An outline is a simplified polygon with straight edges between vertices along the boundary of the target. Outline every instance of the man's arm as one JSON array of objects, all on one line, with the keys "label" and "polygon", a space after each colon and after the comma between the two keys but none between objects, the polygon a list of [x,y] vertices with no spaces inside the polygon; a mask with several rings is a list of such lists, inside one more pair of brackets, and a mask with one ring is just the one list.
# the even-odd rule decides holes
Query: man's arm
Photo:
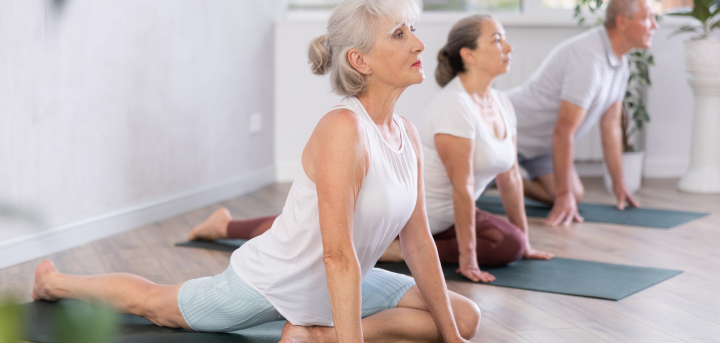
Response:
[{"label": "man's arm", "polygon": [[552,149],[555,184],[555,201],[552,209],[544,223],[549,226],[556,226],[561,223],[565,226],[570,225],[573,220],[584,221],[577,211],[577,201],[575,198],[572,178],[574,147],[574,137],[577,130],[585,118],[587,111],[583,108],[566,101],[561,100],[558,117],[552,139]]},{"label": "man's arm", "polygon": [[624,182],[622,160],[622,137],[623,135],[621,123],[622,117],[622,101],[618,101],[611,106],[603,115],[600,122],[603,152],[608,171],[613,181],[613,189],[617,199],[617,205],[618,209],[624,209],[626,200],[631,207],[639,207],[638,203],[629,193]]}]

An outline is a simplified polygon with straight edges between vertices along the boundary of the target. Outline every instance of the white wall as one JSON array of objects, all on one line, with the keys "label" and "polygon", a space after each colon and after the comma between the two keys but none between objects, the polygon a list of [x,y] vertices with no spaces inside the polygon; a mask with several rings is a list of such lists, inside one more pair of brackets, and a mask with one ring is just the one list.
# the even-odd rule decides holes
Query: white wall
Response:
[{"label": "white wall", "polygon": [[[273,155],[273,21],[284,9],[284,1],[239,0],[126,0],[104,1],[82,0],[5,0],[0,2],[0,212],[14,216],[15,220],[0,219],[0,267],[82,243],[223,200],[274,182]],[[251,135],[248,131],[248,115],[258,112],[264,114],[264,131]]]},{"label": "white wall", "polygon": [[[338,101],[339,97],[330,93],[328,78],[312,75],[307,64],[307,46],[312,38],[324,33],[326,16],[317,15],[313,16],[296,16],[277,22],[275,48],[278,53],[275,58],[275,158],[278,181],[291,181],[298,170],[301,152],[316,123],[322,115]],[[689,163],[688,156],[690,149],[691,117],[693,102],[691,90],[685,79],[682,41],[685,37],[678,37],[668,40],[666,35],[679,25],[670,18],[665,21],[667,27],[657,31],[652,50],[658,65],[651,70],[653,85],[649,92],[648,107],[652,119],[647,132],[647,153],[645,177],[679,177],[686,169]],[[505,89],[521,84],[540,63],[553,47],[562,41],[587,29],[577,27],[571,18],[549,21],[537,19],[520,19],[516,17],[499,18],[505,26],[508,41],[514,46],[513,61],[510,73],[498,79],[496,88]],[[423,60],[426,78],[424,83],[409,88],[402,96],[395,112],[411,119],[416,125],[420,125],[424,108],[439,89],[434,79],[437,52],[442,46],[452,25],[464,15],[460,14],[430,14],[426,12],[416,26],[416,33],[426,45]],[[600,159],[599,135],[596,129],[584,139],[582,158]]]}]

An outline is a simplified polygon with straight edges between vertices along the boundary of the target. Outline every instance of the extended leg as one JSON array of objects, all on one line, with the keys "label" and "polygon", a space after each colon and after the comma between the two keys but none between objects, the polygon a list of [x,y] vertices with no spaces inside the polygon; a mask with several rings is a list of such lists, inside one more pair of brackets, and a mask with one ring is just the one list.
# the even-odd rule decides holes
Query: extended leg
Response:
[{"label": "extended leg", "polygon": [[172,285],[159,285],[136,275],[125,273],[117,273],[93,276],[78,276],[59,273],[51,261],[44,261],[36,268],[32,297],[37,300],[42,299],[52,301],[65,298],[87,301],[104,301],[122,313],[129,313],[143,317],[160,326],[190,329],[183,317],[178,307],[177,296],[182,284]]},{"label": "extended leg", "polygon": [[246,220],[233,220],[229,212],[226,208],[220,208],[211,214],[205,221],[194,228],[188,236],[188,240],[213,240],[225,238],[231,238],[250,239],[258,236],[267,231],[272,225],[277,215],[262,217]]}]

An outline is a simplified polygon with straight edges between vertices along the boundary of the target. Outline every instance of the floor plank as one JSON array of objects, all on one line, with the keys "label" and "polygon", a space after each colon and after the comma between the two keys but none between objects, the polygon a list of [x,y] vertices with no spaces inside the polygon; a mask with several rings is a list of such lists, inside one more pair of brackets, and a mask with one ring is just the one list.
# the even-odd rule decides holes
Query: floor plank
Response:
[{"label": "floor plank", "polygon": [[[542,218],[530,218],[530,236],[533,247],[553,252],[558,256],[604,262],[684,270],[682,274],[617,302],[464,283],[448,282],[449,289],[464,295],[475,301],[483,312],[480,331],[474,340],[478,342],[711,342],[720,337],[720,295],[717,291],[720,280],[720,251],[716,247],[720,239],[720,195],[702,195],[683,193],[676,190],[677,180],[645,180],[637,197],[645,207],[711,212],[707,216],[669,230],[632,227],[599,223],[576,223],[569,227],[550,228],[543,225]],[[199,249],[175,247],[174,243],[186,240],[188,232],[219,207],[227,207],[235,218],[243,219],[280,213],[291,184],[277,184],[247,195],[36,260],[0,270],[0,294],[13,293],[28,302],[36,266],[44,259],[53,260],[60,271],[85,275],[109,272],[132,272],[159,283],[177,283],[187,279],[212,275],[221,271],[229,265],[230,253]],[[615,197],[604,190],[601,179],[583,179],[586,189],[585,201],[612,205]]]},{"label": "floor plank", "polygon": [[534,343],[575,343],[579,342],[586,343],[604,343],[609,341],[604,340],[581,329],[574,328],[576,329],[566,329],[544,330],[522,331],[516,332],[521,336]]}]

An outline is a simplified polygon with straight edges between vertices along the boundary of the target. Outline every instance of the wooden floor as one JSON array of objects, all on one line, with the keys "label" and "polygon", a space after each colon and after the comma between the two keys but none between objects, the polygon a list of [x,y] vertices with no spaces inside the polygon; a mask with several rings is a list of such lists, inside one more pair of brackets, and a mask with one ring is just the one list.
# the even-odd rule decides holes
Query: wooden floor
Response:
[{"label": "wooden floor", "polygon": [[[711,215],[669,230],[619,226],[610,224],[582,223],[566,228],[543,227],[541,219],[531,218],[531,240],[535,248],[554,252],[557,256],[606,262],[684,270],[682,274],[617,302],[520,290],[476,284],[449,282],[449,288],[474,300],[482,310],[481,330],[474,341],[486,342],[720,342],[720,196],[679,193],[675,187],[677,180],[646,180],[638,197],[644,206],[693,211],[710,211]],[[184,240],[189,230],[221,205],[227,207],[237,219],[280,213],[290,184],[279,184],[236,199],[49,256],[62,272],[81,274],[120,272],[136,273],[156,282],[171,284],[198,277],[213,275],[224,270],[229,262],[230,253],[174,247],[174,243]],[[28,301],[35,267],[40,263],[40,259],[0,270],[0,294],[11,291]],[[586,179],[587,201],[613,204],[613,196],[603,191],[600,179]]]}]

